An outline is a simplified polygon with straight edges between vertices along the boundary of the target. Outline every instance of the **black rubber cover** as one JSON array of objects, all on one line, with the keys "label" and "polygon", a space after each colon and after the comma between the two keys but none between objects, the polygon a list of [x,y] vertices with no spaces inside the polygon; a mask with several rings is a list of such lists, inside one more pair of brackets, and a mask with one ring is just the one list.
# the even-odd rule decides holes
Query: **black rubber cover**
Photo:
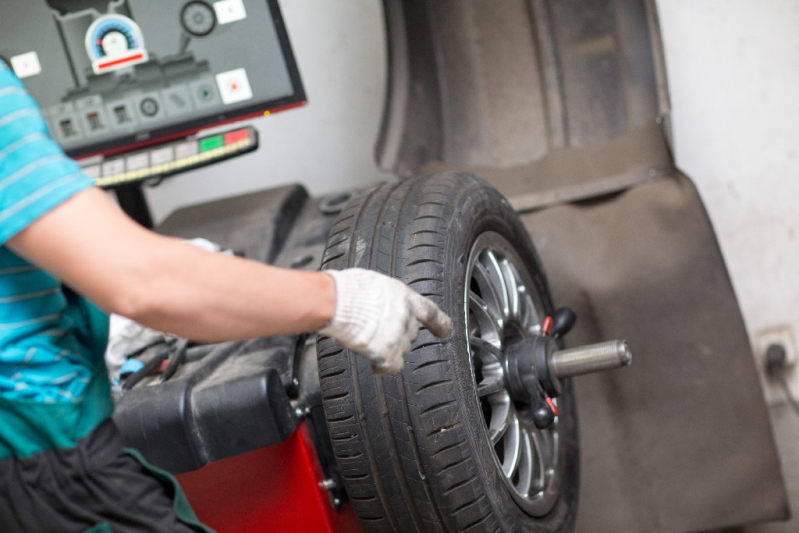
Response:
[{"label": "black rubber cover", "polygon": [[232,343],[194,348],[205,353],[189,353],[189,360],[176,377],[164,383],[151,386],[144,382],[125,394],[117,404],[114,418],[127,445],[135,447],[154,465],[174,473],[196,470],[207,463],[281,442],[291,434],[298,424],[281,376],[295,348],[296,337],[279,337],[239,343]]}]

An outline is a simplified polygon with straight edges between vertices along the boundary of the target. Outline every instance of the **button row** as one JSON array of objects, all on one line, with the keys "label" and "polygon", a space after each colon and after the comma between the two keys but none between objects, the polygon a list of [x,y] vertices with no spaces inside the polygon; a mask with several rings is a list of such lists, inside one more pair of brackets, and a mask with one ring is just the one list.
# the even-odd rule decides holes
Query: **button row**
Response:
[{"label": "button row", "polygon": [[235,155],[253,150],[257,147],[257,135],[251,126],[225,133],[163,146],[108,160],[102,163],[83,167],[83,173],[87,176],[93,178],[99,187],[112,187],[124,183],[162,176],[206,165]]}]

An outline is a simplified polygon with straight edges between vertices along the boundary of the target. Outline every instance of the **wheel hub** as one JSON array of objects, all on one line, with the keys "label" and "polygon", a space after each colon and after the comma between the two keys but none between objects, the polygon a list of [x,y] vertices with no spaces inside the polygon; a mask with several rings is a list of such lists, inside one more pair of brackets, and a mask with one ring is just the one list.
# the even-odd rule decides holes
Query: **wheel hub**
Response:
[{"label": "wheel hub", "polygon": [[543,391],[540,381],[544,369],[536,368],[536,361],[542,359],[536,355],[541,351],[545,354],[551,350],[550,346],[556,346],[552,338],[541,335],[537,335],[529,338],[522,339],[509,345],[506,349],[506,372],[510,394],[515,401],[530,404],[539,403],[535,400],[539,398],[543,401]]},{"label": "wheel hub", "polygon": [[557,398],[562,392],[561,379],[569,376],[615,368],[629,364],[629,351],[622,340],[569,350],[559,350],[558,342],[552,335],[563,335],[574,321],[573,313],[567,310],[548,318],[538,287],[525,269],[518,268],[523,263],[511,244],[499,234],[487,231],[476,239],[469,256],[464,298],[469,350],[478,401],[484,417],[487,439],[492,447],[495,461],[513,498],[525,512],[533,516],[543,516],[551,510],[557,501],[563,476],[565,457],[560,444]]}]

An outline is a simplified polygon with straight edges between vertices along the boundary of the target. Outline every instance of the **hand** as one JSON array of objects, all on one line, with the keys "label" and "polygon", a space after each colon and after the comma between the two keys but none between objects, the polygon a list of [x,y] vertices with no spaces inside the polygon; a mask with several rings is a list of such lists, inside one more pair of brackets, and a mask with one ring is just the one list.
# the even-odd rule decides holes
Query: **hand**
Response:
[{"label": "hand", "polygon": [[354,268],[339,271],[333,270],[324,271],[334,278],[336,285],[336,306],[333,321],[318,331],[338,341],[342,346],[370,360],[375,374],[385,374],[401,371],[403,364],[403,358],[410,350],[411,343],[416,340],[421,322],[435,335],[441,338],[448,336],[452,329],[452,321],[436,304],[412,290],[400,281],[373,271]]}]

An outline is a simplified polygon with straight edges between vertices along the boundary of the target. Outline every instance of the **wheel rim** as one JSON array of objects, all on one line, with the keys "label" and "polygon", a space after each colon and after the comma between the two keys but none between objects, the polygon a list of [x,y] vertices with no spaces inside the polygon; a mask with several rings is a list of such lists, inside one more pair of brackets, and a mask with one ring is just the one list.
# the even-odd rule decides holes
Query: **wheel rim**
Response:
[{"label": "wheel rim", "polygon": [[477,399],[483,414],[485,436],[491,446],[495,462],[510,493],[521,508],[531,516],[542,516],[549,512],[556,502],[563,473],[563,459],[559,457],[559,419],[548,429],[538,430],[533,423],[530,405],[512,399],[509,383],[505,351],[508,345],[521,339],[540,335],[545,309],[530,275],[520,266],[524,264],[510,243],[498,233],[486,232],[477,237],[469,256],[464,297],[468,352]]}]

